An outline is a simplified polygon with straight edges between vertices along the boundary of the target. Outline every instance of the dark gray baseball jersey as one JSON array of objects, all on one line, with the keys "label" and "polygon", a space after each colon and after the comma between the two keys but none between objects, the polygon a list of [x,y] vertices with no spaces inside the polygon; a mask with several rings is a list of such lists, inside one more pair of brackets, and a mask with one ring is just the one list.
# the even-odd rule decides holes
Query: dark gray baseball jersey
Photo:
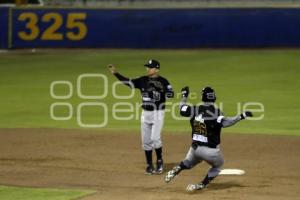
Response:
[{"label": "dark gray baseball jersey", "polygon": [[116,72],[115,76],[121,81],[128,86],[132,88],[136,88],[140,90],[142,98],[142,107],[143,109],[141,117],[142,146],[144,150],[150,150],[159,148],[162,146],[161,135],[161,131],[163,126],[164,120],[164,114],[166,98],[173,98],[174,94],[172,87],[167,79],[161,76],[153,77],[144,76],[133,79],[129,79],[123,76]]},{"label": "dark gray baseball jersey", "polygon": [[203,105],[195,106],[190,106],[185,104],[181,105],[180,111],[181,115],[186,117],[190,117],[190,122],[192,129],[192,145],[187,154],[183,162],[187,168],[191,168],[204,160],[209,163],[213,167],[209,170],[208,175],[210,177],[214,177],[218,175],[220,171],[220,169],[224,162],[223,155],[219,147],[221,130],[223,127],[227,127],[232,125],[241,120],[240,115],[232,118],[224,117],[223,113],[219,109],[215,107],[213,103],[204,103]]}]

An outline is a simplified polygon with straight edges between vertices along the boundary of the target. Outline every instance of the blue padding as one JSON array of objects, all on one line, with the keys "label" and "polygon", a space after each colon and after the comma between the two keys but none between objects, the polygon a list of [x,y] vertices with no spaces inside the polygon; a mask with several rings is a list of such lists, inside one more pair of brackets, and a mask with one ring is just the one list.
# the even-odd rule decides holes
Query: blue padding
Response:
[{"label": "blue padding", "polygon": [[[243,8],[223,9],[225,8],[202,9],[92,9],[19,9],[15,8],[13,12],[13,48],[40,47],[73,47],[128,48],[188,48],[211,47],[300,47],[300,9],[288,8],[284,9],[274,8],[253,8],[247,9]],[[88,30],[86,37],[78,41],[71,41],[66,36],[67,32],[70,31],[67,27],[67,16],[71,13],[86,13],[87,18],[84,22]],[[23,31],[27,31],[25,27],[25,21],[18,20],[19,16],[25,12],[35,13],[38,17],[39,21],[37,25],[40,31],[39,37],[31,41],[25,41],[21,39],[18,34]],[[42,40],[41,36],[46,29],[48,29],[52,22],[47,23],[41,21],[44,15],[52,12],[60,14],[63,18],[63,23],[55,32],[63,34],[63,40]],[[76,33],[76,29],[72,30]]]}]

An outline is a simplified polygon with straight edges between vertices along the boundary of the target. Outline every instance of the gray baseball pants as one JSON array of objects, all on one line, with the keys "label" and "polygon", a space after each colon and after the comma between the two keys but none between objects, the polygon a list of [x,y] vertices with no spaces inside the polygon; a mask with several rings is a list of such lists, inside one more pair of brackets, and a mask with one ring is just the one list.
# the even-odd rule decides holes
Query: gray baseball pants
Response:
[{"label": "gray baseball pants", "polygon": [[188,152],[183,162],[186,167],[190,169],[204,160],[205,161],[210,165],[213,166],[209,169],[208,173],[208,177],[217,177],[221,170],[221,168],[224,162],[223,155],[219,147],[215,148],[212,148],[204,146],[198,146],[196,150],[191,147]]},{"label": "gray baseball pants", "polygon": [[164,110],[160,110],[148,111],[144,110],[142,111],[141,120],[141,129],[142,147],[144,150],[149,151],[153,149],[157,149],[161,147],[162,147],[161,132],[163,126],[164,120],[165,111]]}]

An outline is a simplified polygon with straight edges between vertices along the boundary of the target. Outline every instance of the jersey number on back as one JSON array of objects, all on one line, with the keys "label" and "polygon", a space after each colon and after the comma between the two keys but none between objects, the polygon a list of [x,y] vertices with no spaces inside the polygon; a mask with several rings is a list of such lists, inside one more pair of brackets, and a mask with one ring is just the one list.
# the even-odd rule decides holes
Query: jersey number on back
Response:
[{"label": "jersey number on back", "polygon": [[202,118],[202,114],[201,114],[197,116],[196,116],[193,122],[194,133],[197,134],[205,136],[207,136],[207,128],[205,122],[204,124],[204,119]]},{"label": "jersey number on back", "polygon": [[207,130],[206,125],[207,124],[203,123],[197,121],[194,121],[194,125],[193,123],[194,129],[194,133],[197,134],[205,136],[207,136]]}]

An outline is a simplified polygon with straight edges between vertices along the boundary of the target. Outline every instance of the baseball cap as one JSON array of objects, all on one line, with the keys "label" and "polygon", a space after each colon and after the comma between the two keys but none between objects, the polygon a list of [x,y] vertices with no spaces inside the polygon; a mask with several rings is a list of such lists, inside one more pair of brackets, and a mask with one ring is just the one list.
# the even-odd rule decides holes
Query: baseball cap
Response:
[{"label": "baseball cap", "polygon": [[144,66],[148,67],[149,68],[155,68],[160,69],[160,63],[156,60],[152,59],[148,61]]}]

